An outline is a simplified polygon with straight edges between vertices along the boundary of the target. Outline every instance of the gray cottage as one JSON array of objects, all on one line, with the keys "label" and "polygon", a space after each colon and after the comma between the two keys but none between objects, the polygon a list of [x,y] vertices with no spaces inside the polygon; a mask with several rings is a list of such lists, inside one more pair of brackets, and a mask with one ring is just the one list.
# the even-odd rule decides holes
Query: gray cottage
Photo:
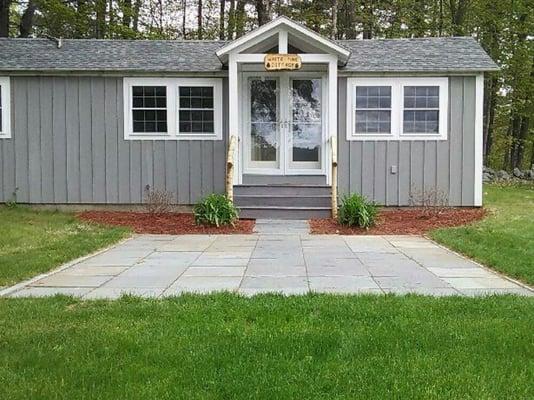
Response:
[{"label": "gray cottage", "polygon": [[146,186],[171,192],[177,205],[190,205],[209,193],[229,191],[244,215],[301,218],[313,215],[330,215],[333,195],[356,191],[385,206],[410,206],[415,193],[438,192],[452,206],[480,206],[482,202],[482,129],[483,73],[498,68],[472,37],[459,37],[383,40],[330,40],[282,16],[235,41],[164,41],[0,39],[0,203],[16,199],[19,203],[58,205],[134,205],[142,203]]}]

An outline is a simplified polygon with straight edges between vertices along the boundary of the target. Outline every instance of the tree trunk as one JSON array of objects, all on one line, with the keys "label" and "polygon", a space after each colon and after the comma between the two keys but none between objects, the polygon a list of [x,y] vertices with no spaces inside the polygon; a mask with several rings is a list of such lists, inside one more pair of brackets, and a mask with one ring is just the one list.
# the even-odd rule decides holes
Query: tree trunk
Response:
[{"label": "tree trunk", "polygon": [[236,37],[242,37],[245,31],[245,17],[246,15],[245,10],[246,0],[237,0],[236,12],[235,25]]},{"label": "tree trunk", "polygon": [[496,76],[493,76],[485,81],[485,91],[486,95],[484,99],[483,140],[483,154],[484,164],[488,165],[489,158],[491,151],[493,140],[494,121],[498,87],[498,82]]},{"label": "tree trunk", "polygon": [[439,0],[439,12],[438,31],[438,36],[440,36],[441,37],[443,33],[443,0]]},{"label": "tree trunk", "polygon": [[338,0],[333,0],[332,11],[332,23],[331,38],[333,39],[337,39],[338,32],[337,29],[337,24],[338,4]]},{"label": "tree trunk", "polygon": [[522,168],[525,150],[525,146],[529,130],[530,120],[526,115],[521,118],[521,123],[519,133],[519,141],[517,150],[516,163],[516,167]]},{"label": "tree trunk", "polygon": [[130,27],[131,22],[132,18],[132,0],[123,0],[123,12],[122,25],[126,27]]},{"label": "tree trunk", "polygon": [[518,166],[519,155],[521,151],[520,150],[522,143],[520,139],[521,133],[522,122],[522,118],[513,112],[511,119],[510,131],[512,142],[510,149],[510,155],[508,164],[510,169],[512,169]]},{"label": "tree trunk", "polygon": [[114,36],[113,28],[115,23],[114,19],[113,0],[109,0],[109,8],[108,12],[109,20],[107,24],[106,25],[108,32],[108,38],[112,39]]},{"label": "tree trunk", "polygon": [[197,36],[199,40],[203,40],[203,28],[202,23],[203,19],[202,12],[203,7],[202,0],[198,0],[197,17]]},{"label": "tree trunk", "polygon": [[355,39],[357,35],[355,27],[355,21],[354,4],[347,0],[345,0],[344,3],[345,13],[344,11],[345,17],[345,39]]},{"label": "tree trunk", "polygon": [[264,2],[263,0],[256,0],[255,2],[255,6],[257,14],[258,25],[260,26],[264,25],[267,21],[267,14]]},{"label": "tree trunk", "polygon": [[225,40],[225,26],[224,22],[225,12],[225,4],[226,4],[225,0],[220,0],[220,7],[219,26],[219,39],[221,40]]},{"label": "tree trunk", "polygon": [[226,37],[230,40],[233,39],[235,28],[235,0],[229,0],[230,5],[228,14],[227,33]]},{"label": "tree trunk", "polygon": [[139,16],[141,5],[142,0],[135,0],[132,18],[133,21],[132,28],[136,33],[138,31],[139,23]]},{"label": "tree trunk", "polygon": [[9,35],[9,30],[10,10],[11,0],[0,0],[0,37],[8,37]]},{"label": "tree trunk", "polygon": [[104,38],[105,34],[106,20],[106,0],[97,0],[96,6],[95,37],[98,39]]},{"label": "tree trunk", "polygon": [[364,3],[363,28],[363,39],[372,39],[373,37],[374,24],[373,17],[374,19],[373,8],[373,1],[369,0]]},{"label": "tree trunk", "polygon": [[464,28],[464,24],[465,16],[470,0],[449,0],[449,4],[451,16],[452,27],[453,31],[452,32],[454,36],[463,36],[465,33]]},{"label": "tree trunk", "polygon": [[21,18],[19,26],[19,37],[23,38],[27,38],[30,34],[32,30],[33,26],[33,19],[37,6],[35,0],[30,0]]},{"label": "tree trunk", "polygon": [[187,35],[186,28],[186,22],[187,4],[187,0],[182,0],[182,11],[183,9],[182,18],[182,39],[186,40],[186,33]]}]

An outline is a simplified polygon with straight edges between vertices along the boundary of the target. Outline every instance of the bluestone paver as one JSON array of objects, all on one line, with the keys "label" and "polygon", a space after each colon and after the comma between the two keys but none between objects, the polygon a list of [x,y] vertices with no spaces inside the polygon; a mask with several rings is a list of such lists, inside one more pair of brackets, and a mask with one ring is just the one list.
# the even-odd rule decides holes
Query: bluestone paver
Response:
[{"label": "bluestone paver", "polygon": [[61,273],[54,274],[44,278],[32,284],[31,286],[52,287],[96,287],[100,286],[108,281],[114,277],[112,276],[100,275],[88,276],[72,275],[68,273],[59,272]]},{"label": "bluestone paver", "polygon": [[[297,265],[293,266],[286,266],[283,262],[279,262],[276,259],[277,263],[271,263],[273,260],[253,259],[249,264],[245,271],[245,275],[250,276],[254,276],[259,277],[263,276],[274,277],[290,277],[297,276],[306,277],[306,268],[304,265],[300,266]],[[270,262],[263,262],[268,261]]]},{"label": "bluestone paver", "polygon": [[420,236],[363,236],[309,235],[302,221],[291,225],[291,229],[284,229],[284,222],[265,221],[261,227],[263,232],[250,235],[138,235],[108,250],[28,282],[3,290],[4,295],[15,297],[44,296],[62,294],[91,299],[115,299],[125,294],[154,298],[179,295],[183,293],[208,293],[216,291],[229,291],[249,296],[264,293],[279,293],[285,295],[298,295],[311,292],[349,294],[373,293],[416,294],[438,296],[462,295],[475,296],[498,294],[534,295],[533,290],[481,266]]},{"label": "bluestone paver", "polygon": [[84,296],[85,299],[117,299],[124,295],[128,295],[146,298],[156,298],[160,296],[166,288],[132,288],[100,287],[91,291]]},{"label": "bluestone paver", "polygon": [[81,297],[89,293],[94,288],[88,287],[36,287],[28,286],[24,288],[11,294],[10,297],[46,297],[58,295],[63,295],[77,297]]},{"label": "bluestone paver", "polygon": [[240,277],[244,274],[246,267],[223,267],[219,266],[215,267],[205,267],[207,266],[198,267],[194,266],[189,268],[184,272],[182,276],[212,277],[228,276],[235,277]]},{"label": "bluestone paver", "polygon": [[241,277],[224,276],[210,277],[186,276],[182,276],[171,285],[163,294],[163,296],[169,296],[178,295],[184,293],[208,293],[222,291],[236,291],[241,283]]},{"label": "bluestone paver", "polygon": [[310,289],[315,292],[344,293],[360,293],[364,291],[380,292],[380,288],[374,280],[369,276],[365,276],[361,277],[357,276],[310,276],[309,281]]}]

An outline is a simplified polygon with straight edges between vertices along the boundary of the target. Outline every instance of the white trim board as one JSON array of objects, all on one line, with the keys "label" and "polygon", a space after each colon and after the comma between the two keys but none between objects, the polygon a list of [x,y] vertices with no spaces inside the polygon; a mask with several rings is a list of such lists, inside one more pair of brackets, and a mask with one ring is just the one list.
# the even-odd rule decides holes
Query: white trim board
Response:
[{"label": "white trim board", "polygon": [[284,16],[280,16],[274,20],[233,41],[220,49],[216,51],[216,56],[224,62],[226,62],[230,54],[234,54],[251,47],[283,30],[289,31],[290,34],[293,31],[300,36],[303,36],[312,43],[314,42],[325,50],[336,55],[342,63],[346,63],[351,53],[348,49],[340,46],[334,42],[315,32],[295,22]]},{"label": "white trim board", "polygon": [[1,107],[1,116],[2,124],[0,127],[0,139],[8,139],[12,137],[11,116],[11,100],[10,77],[0,77],[0,85]]},{"label": "white trim board", "polygon": [[480,74],[476,76],[475,113],[474,151],[475,149],[474,160],[475,167],[474,174],[474,206],[482,206],[483,200],[483,182],[482,178],[483,168],[483,111],[484,89],[484,74]]},{"label": "white trim board", "polygon": [[[348,141],[385,140],[407,141],[420,140],[447,140],[448,134],[448,108],[449,104],[448,81],[448,77],[390,77],[384,78],[374,77],[372,78],[351,78],[347,79],[347,113],[346,138]],[[439,134],[403,134],[404,86],[439,86]],[[356,111],[355,102],[355,94],[357,86],[391,86],[391,132],[388,134],[384,133],[380,134],[367,134],[355,132],[355,115]]]},{"label": "white trim board", "polygon": [[[148,78],[145,77],[141,78],[123,78],[124,128],[124,140],[222,140],[223,136],[223,120],[222,116],[223,108],[223,91],[221,78]],[[208,86],[213,87],[214,134],[207,133],[187,134],[179,133],[179,86]],[[167,120],[167,132],[163,133],[159,132],[155,133],[137,133],[133,132],[132,110],[132,86],[165,86],[167,89],[166,102]]]},{"label": "white trim board", "polygon": [[[247,175],[275,175],[279,176],[302,175],[327,175],[326,171],[328,155],[329,137],[327,128],[329,112],[328,101],[328,81],[326,72],[245,72],[240,75],[242,84],[241,91],[241,107],[242,111],[240,125],[242,134],[243,154],[242,152],[243,173]],[[319,160],[316,164],[291,160],[292,140],[290,131],[291,99],[291,81],[295,79],[315,79],[321,79],[321,105],[322,109],[321,144]],[[283,129],[277,123],[277,162],[253,162],[250,158],[250,128],[248,124],[250,119],[250,94],[249,79],[255,77],[276,80],[278,93],[277,116],[279,120],[283,119],[286,124]]]}]

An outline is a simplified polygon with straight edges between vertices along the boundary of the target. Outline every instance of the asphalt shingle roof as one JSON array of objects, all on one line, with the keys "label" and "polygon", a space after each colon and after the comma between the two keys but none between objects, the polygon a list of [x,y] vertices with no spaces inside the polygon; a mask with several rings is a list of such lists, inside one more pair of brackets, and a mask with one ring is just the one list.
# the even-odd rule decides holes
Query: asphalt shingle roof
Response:
[{"label": "asphalt shingle roof", "polygon": [[350,40],[340,41],[340,44],[353,51],[345,69],[350,71],[373,72],[419,72],[430,71],[434,72],[465,71],[486,71],[497,70],[498,67],[473,37],[442,37],[440,38],[389,39],[359,40]]},{"label": "asphalt shingle roof", "polygon": [[127,40],[63,39],[62,47],[58,48],[54,41],[47,39],[0,39],[0,70],[26,70],[33,71],[51,70],[68,71],[119,71],[160,72],[221,71],[222,65],[214,52],[225,43],[216,41],[182,41],[160,40]]},{"label": "asphalt shingle roof", "polygon": [[[5,39],[0,39],[0,71],[71,71],[186,72],[211,72],[220,71],[223,67],[214,52],[226,43],[222,41],[122,40],[64,39],[62,47],[57,49],[56,43],[47,39]],[[443,38],[400,39],[382,40],[341,40],[337,43],[353,51],[344,70],[358,72],[426,72],[482,71],[497,70],[497,66],[472,37],[466,37]]]}]

